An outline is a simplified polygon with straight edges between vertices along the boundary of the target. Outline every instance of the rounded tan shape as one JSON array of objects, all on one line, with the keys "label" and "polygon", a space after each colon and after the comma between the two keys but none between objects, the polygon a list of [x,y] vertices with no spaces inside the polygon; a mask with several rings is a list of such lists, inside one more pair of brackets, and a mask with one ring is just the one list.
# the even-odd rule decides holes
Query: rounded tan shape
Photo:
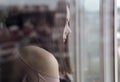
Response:
[{"label": "rounded tan shape", "polygon": [[30,65],[32,68],[41,73],[42,73],[52,76],[59,76],[58,63],[55,57],[49,52],[39,47],[35,46],[26,46],[20,49],[20,51],[21,59],[22,57],[23,61]]}]

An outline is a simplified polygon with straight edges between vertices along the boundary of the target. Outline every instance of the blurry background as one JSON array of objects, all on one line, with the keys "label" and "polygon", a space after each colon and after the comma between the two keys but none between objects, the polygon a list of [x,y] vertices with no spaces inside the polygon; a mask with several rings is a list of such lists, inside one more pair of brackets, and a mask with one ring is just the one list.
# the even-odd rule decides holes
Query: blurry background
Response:
[{"label": "blurry background", "polygon": [[[6,62],[8,62],[13,59],[15,55],[14,52],[19,44],[20,43],[25,43],[25,45],[32,44],[37,45],[46,49],[55,55],[55,56],[58,60],[60,67],[60,69],[61,77],[65,77],[67,82],[114,82],[114,66],[113,62],[114,58],[113,48],[114,40],[113,35],[114,37],[114,0],[66,0],[68,1],[62,0],[22,0],[18,1],[12,0],[0,0],[0,58],[1,68],[6,69],[6,65],[10,64]],[[72,33],[69,38],[64,44],[62,41],[62,34],[66,19],[65,18],[66,15],[65,6],[67,3],[70,7],[70,12],[71,16],[70,21],[70,27],[72,31]],[[9,69],[8,67],[7,70]]]},{"label": "blurry background", "polygon": [[[114,82],[114,70],[113,72],[114,66],[114,55],[113,50],[114,38],[114,0],[71,0],[70,4],[71,14],[71,23],[70,23],[72,31],[73,31],[70,37],[69,38],[69,50],[71,63],[71,67],[73,70],[75,74],[74,80],[76,81],[74,82]],[[73,47],[70,47],[71,46]]]},{"label": "blurry background", "polygon": [[118,57],[118,63],[117,61],[118,67],[118,82],[120,82],[120,1],[118,0],[117,1],[117,10],[116,8],[117,12],[116,17],[117,21],[116,25],[117,24],[116,26],[117,28],[117,34],[116,32],[117,36],[117,44],[118,54],[117,59]]},{"label": "blurry background", "polygon": [[2,76],[6,76],[10,75],[8,71],[11,70],[12,66],[13,65],[9,62],[12,61],[13,61],[17,55],[15,52],[19,45],[27,45],[31,44],[39,46],[45,49],[54,54],[54,55],[57,59],[59,63],[59,67],[61,78],[61,82],[71,82],[70,78],[72,79],[71,73],[72,73],[70,66],[69,57],[68,45],[68,41],[67,40],[64,44],[63,41],[62,36],[64,27],[67,20],[66,19],[66,5],[70,6],[69,5],[69,3],[67,1],[63,0],[50,0],[52,1],[46,0],[34,0],[36,1],[30,0],[24,0],[18,1],[14,0],[8,1],[10,0],[1,0],[0,3],[0,59],[1,79],[6,79],[6,78]]}]

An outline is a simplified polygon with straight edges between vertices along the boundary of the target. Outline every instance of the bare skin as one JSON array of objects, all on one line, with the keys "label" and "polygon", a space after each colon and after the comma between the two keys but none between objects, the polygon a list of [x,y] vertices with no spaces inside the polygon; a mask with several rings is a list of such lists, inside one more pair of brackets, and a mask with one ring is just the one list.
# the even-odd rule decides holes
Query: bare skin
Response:
[{"label": "bare skin", "polygon": [[63,42],[65,42],[67,38],[67,37],[71,32],[71,30],[68,23],[69,23],[70,17],[70,12],[68,6],[66,8],[67,12],[66,19],[66,23],[63,33]]},{"label": "bare skin", "polygon": [[[49,52],[39,47],[35,46],[27,46],[20,48],[21,57],[23,60],[24,61],[36,70],[36,71],[44,73],[51,76],[59,76],[58,62],[57,61],[55,57]],[[65,27],[63,33],[63,42],[65,42],[67,38],[67,37],[71,32],[71,31],[68,24],[70,17],[69,9],[67,6],[66,10],[67,8],[67,14],[66,19],[67,19]]]},{"label": "bare skin", "polygon": [[32,67],[34,67],[32,68],[39,72],[41,72],[45,74],[55,76],[59,76],[58,67],[58,63],[54,56],[52,54],[45,50],[39,47],[35,46],[25,46],[27,47],[23,47],[20,51],[21,51],[21,56],[23,60],[24,61]]}]

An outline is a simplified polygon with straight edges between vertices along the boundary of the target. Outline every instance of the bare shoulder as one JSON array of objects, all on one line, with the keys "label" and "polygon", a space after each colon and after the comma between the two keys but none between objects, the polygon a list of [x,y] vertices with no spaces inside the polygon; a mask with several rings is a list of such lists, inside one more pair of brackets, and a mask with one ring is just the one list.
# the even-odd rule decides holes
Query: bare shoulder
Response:
[{"label": "bare shoulder", "polygon": [[45,73],[46,74],[56,76],[58,76],[58,63],[55,57],[49,52],[42,48],[35,46],[26,46],[22,48],[21,47],[20,54],[21,52],[21,56],[24,60],[26,62],[36,70],[41,72],[41,71]]}]

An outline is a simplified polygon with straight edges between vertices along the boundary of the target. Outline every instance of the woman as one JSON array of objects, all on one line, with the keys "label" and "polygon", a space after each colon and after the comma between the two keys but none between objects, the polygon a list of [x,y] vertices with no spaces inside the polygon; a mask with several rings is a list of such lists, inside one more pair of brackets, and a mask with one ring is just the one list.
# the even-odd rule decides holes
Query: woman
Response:
[{"label": "woman", "polygon": [[[45,82],[59,82],[59,74],[58,63],[55,57],[49,52],[39,47],[35,46],[24,46],[26,47],[22,47],[20,50],[20,56],[21,54],[20,58],[35,71],[38,73],[38,78],[39,76],[42,77],[42,78],[39,78],[40,81],[38,82],[42,82],[41,80],[45,80]],[[70,15],[68,7],[66,7],[67,12],[66,19],[66,23],[63,33],[63,42],[65,42],[67,38],[68,35],[71,31],[68,24],[69,22]],[[23,82],[26,82],[26,77],[28,76],[25,76],[24,80],[23,78]],[[32,60],[35,59],[34,61]],[[42,79],[43,77],[44,79]]]},{"label": "woman", "polygon": [[[14,71],[14,73],[11,71],[7,70],[11,75],[8,74],[9,82],[54,82],[59,82],[59,68],[58,63],[56,59],[51,53],[44,49],[33,45],[23,45],[19,47],[18,52],[20,52],[16,54],[20,54],[18,56],[18,58],[13,61],[10,61],[13,63],[8,63],[8,65],[12,66],[14,66],[10,69]],[[69,9],[70,8],[66,7],[67,14],[66,15],[66,22],[65,27],[63,33],[63,42],[65,42],[67,38],[67,37],[71,31],[68,24],[69,22],[70,15],[69,10]],[[6,79],[3,79],[4,82],[8,82]],[[4,70],[3,74],[5,72]]]}]

